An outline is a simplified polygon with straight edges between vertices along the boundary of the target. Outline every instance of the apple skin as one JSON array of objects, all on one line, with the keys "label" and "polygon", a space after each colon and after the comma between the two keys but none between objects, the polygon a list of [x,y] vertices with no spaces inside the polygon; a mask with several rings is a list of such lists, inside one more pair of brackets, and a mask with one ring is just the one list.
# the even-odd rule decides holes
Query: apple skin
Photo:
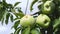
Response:
[{"label": "apple skin", "polygon": [[47,14],[51,14],[55,8],[55,4],[51,1],[46,1],[42,6],[42,13]]},{"label": "apple skin", "polygon": [[40,26],[44,28],[48,28],[49,25],[51,20],[48,16],[44,14],[41,14],[37,17],[36,22],[39,26]]},{"label": "apple skin", "polygon": [[30,27],[28,27],[22,30],[22,34],[30,34]]},{"label": "apple skin", "polygon": [[20,25],[24,27],[29,27],[34,24],[35,20],[33,17],[34,16],[29,15],[25,15],[24,17],[20,19]]},{"label": "apple skin", "polygon": [[31,32],[31,34],[42,34],[38,31],[40,30],[34,29],[32,29]]}]

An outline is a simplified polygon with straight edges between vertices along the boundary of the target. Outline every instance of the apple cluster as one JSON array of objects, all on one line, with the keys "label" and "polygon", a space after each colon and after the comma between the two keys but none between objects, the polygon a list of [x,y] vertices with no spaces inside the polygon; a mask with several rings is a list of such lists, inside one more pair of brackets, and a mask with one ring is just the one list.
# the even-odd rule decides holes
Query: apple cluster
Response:
[{"label": "apple cluster", "polygon": [[[40,32],[39,32],[41,30],[41,31],[44,31],[42,33],[44,32],[47,31],[48,34],[49,34],[49,32],[53,31],[54,32],[56,28],[58,29],[57,27],[59,24],[60,23],[60,19],[58,19],[60,17],[60,4],[59,3],[60,3],[60,1],[59,0],[55,0],[55,1],[54,0],[42,0],[43,3],[41,4],[41,6],[40,5],[38,7],[40,10],[37,17],[35,18],[33,15],[26,15],[20,19],[20,24],[23,28],[27,27],[28,29],[24,29],[24,31],[23,32],[29,34],[30,33],[30,34],[40,34]],[[38,28],[42,28],[38,31],[38,29],[36,29],[38,27]],[[55,22],[55,23],[52,23],[52,22]],[[49,31],[48,29],[50,29]],[[29,33],[27,33],[28,31]],[[51,25],[51,24],[53,24]],[[59,27],[60,28],[60,26]],[[44,29],[46,29],[44,30]],[[56,20],[57,19],[57,20]],[[43,30],[42,29],[43,29]],[[54,31],[53,31],[54,30]],[[26,31],[27,31],[27,32]],[[58,31],[57,31],[58,32]],[[52,34],[52,33],[51,34]]]},{"label": "apple cluster", "polygon": [[20,23],[20,25],[24,28],[22,30],[22,34],[40,34],[39,30],[36,28],[32,29],[32,25],[33,27],[34,25],[36,22],[35,23],[35,18],[33,16],[29,15],[25,15],[25,16],[21,18]]},{"label": "apple cluster", "polygon": [[[20,19],[20,24],[24,28],[27,27],[28,29],[25,29],[26,31],[22,31],[25,34],[26,33],[28,34],[27,32],[30,32],[31,34],[36,34],[37,31],[37,34],[39,34],[39,31],[38,31],[35,28],[31,30],[31,32],[30,32],[30,27],[36,26],[35,25],[38,25],[39,27],[41,27],[41,28],[48,28],[51,22],[51,18],[49,17],[49,14],[52,14],[55,8],[55,4],[51,0],[44,1],[44,3],[42,5],[41,9],[43,10],[41,11],[42,13],[38,15],[35,19],[32,15],[26,15]],[[26,31],[28,31],[26,32]],[[54,7],[54,8],[53,7]],[[35,30],[34,29],[35,29]],[[25,32],[25,33],[24,32]]]},{"label": "apple cluster", "polygon": [[34,25],[35,23],[39,25],[39,26],[44,28],[48,28],[49,25],[51,21],[50,17],[47,15],[45,14],[51,14],[52,13],[54,8],[52,7],[55,7],[54,3],[51,1],[46,1],[41,8],[42,8],[42,14],[41,14],[35,19],[33,16],[29,15],[25,15],[22,19],[21,17],[20,24],[21,26],[26,27]]},{"label": "apple cluster", "polygon": [[35,23],[44,28],[47,28],[48,27],[51,20],[50,19],[47,15],[43,14],[41,14],[35,19],[33,16],[29,15],[25,15],[22,19],[21,17],[20,24],[22,27],[29,27],[35,24]]}]

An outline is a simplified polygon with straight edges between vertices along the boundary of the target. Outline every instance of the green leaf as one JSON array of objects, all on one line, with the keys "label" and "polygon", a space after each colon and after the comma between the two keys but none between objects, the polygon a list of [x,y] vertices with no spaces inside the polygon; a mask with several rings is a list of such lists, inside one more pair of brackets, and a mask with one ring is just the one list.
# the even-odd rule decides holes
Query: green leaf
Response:
[{"label": "green leaf", "polygon": [[0,22],[3,16],[2,11],[0,11]]},{"label": "green leaf", "polygon": [[8,23],[9,18],[10,14],[11,13],[7,13],[6,16],[5,24],[7,25]]},{"label": "green leaf", "polygon": [[20,12],[18,13],[14,13],[17,17],[18,15],[20,19],[21,18],[25,15],[24,14]]},{"label": "green leaf", "polygon": [[17,28],[20,22],[20,20],[19,20],[15,22],[13,27],[16,31],[17,29]]},{"label": "green leaf", "polygon": [[32,11],[33,10],[32,6],[39,0],[33,0],[32,4],[31,2],[30,10]]},{"label": "green leaf", "polygon": [[6,7],[10,9],[11,8],[13,8],[13,5],[11,4],[7,4],[7,6]]},{"label": "green leaf", "polygon": [[60,23],[60,18],[56,19],[55,19],[53,24],[53,28],[54,30],[59,27]]},{"label": "green leaf", "polygon": [[10,16],[11,22],[13,22],[13,15]]},{"label": "green leaf", "polygon": [[0,10],[0,21],[4,18],[6,11],[4,10],[5,11]]},{"label": "green leaf", "polygon": [[60,28],[56,28],[54,32],[52,33],[55,34],[59,34],[60,32]]},{"label": "green leaf", "polygon": [[4,16],[2,19],[2,26],[4,22]]},{"label": "green leaf", "polygon": [[42,10],[43,3],[42,3],[38,5],[38,9],[41,10]]},{"label": "green leaf", "polygon": [[19,12],[23,13],[20,8],[19,10],[18,8],[18,12]]},{"label": "green leaf", "polygon": [[11,8],[11,13],[15,13],[16,12],[14,8]]},{"label": "green leaf", "polygon": [[14,21],[19,19],[21,18],[15,18]]},{"label": "green leaf", "polygon": [[21,29],[22,28],[17,28],[17,30],[15,30],[14,34],[19,34],[19,33]]},{"label": "green leaf", "polygon": [[2,0],[4,1],[2,2],[4,7],[6,8],[8,6],[6,0]]},{"label": "green leaf", "polygon": [[11,34],[13,34],[12,32]]},{"label": "green leaf", "polygon": [[5,17],[7,13],[6,11],[1,11],[0,15],[0,19],[2,20],[0,20],[2,24],[3,25],[5,18]]},{"label": "green leaf", "polygon": [[17,11],[23,13],[21,10],[21,7],[16,7],[15,9],[19,10]]},{"label": "green leaf", "polygon": [[18,4],[22,2],[16,2],[14,5],[14,7],[18,5]]}]

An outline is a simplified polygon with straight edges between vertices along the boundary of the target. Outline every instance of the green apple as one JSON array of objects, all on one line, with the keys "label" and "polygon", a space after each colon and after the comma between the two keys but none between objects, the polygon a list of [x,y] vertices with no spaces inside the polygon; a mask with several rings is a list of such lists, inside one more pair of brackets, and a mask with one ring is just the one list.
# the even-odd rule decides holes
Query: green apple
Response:
[{"label": "green apple", "polygon": [[43,4],[42,9],[42,13],[49,14],[51,14],[53,11],[55,7],[55,4],[51,1],[47,1]]},{"label": "green apple", "polygon": [[34,24],[35,20],[33,17],[34,16],[28,15],[26,15],[20,19],[20,25],[24,27],[26,27],[30,26]]},{"label": "green apple", "polygon": [[42,34],[38,31],[40,30],[34,29],[32,29],[31,32],[31,34]]},{"label": "green apple", "polygon": [[49,25],[51,20],[48,16],[44,14],[41,14],[37,17],[36,22],[39,26],[40,26],[44,28],[47,28]]},{"label": "green apple", "polygon": [[28,27],[22,30],[22,34],[30,34],[30,27]]}]

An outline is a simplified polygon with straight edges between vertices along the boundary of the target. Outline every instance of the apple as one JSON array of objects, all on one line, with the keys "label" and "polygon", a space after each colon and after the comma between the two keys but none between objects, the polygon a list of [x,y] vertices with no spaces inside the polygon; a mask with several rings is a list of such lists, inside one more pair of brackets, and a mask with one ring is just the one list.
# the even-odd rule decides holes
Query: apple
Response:
[{"label": "apple", "polygon": [[31,32],[31,34],[42,34],[38,31],[40,30],[34,29],[32,29]]},{"label": "apple", "polygon": [[42,9],[42,13],[47,14],[51,14],[53,11],[55,7],[55,4],[51,1],[47,1],[43,4]]},{"label": "apple", "polygon": [[27,27],[33,25],[35,21],[34,17],[30,15],[26,15],[20,19],[20,25],[24,27]]},{"label": "apple", "polygon": [[22,30],[22,34],[30,34],[30,27],[28,27]]},{"label": "apple", "polygon": [[48,16],[44,14],[40,14],[36,19],[36,24],[37,24],[42,27],[45,28],[47,28],[49,25],[51,20]]}]

